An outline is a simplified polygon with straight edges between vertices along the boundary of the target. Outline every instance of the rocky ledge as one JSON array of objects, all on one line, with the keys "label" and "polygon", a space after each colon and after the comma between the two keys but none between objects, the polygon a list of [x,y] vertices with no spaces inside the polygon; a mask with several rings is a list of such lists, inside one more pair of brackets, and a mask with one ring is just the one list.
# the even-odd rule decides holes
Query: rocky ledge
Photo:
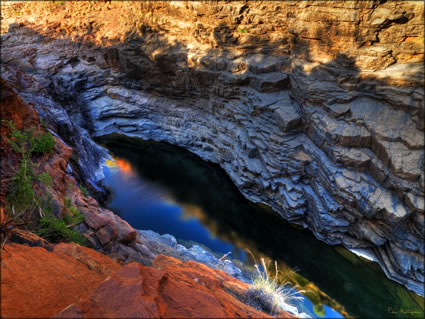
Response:
[{"label": "rocky ledge", "polygon": [[[16,244],[7,244],[2,251],[1,273],[2,316],[9,317],[99,318],[103,317],[124,318],[174,318],[179,317],[210,318],[225,318],[244,317],[267,318],[269,316],[243,303],[249,285],[240,282],[218,270],[214,270],[195,262],[182,262],[172,257],[158,256],[154,261],[152,267],[147,267],[135,262],[122,265],[108,257],[93,250],[74,244],[63,243],[55,246],[51,252],[43,248]],[[294,318],[291,314],[282,311],[281,317]]]},{"label": "rocky ledge", "polygon": [[28,101],[32,102],[56,133],[82,155],[71,167],[97,188],[102,178],[100,169],[102,151],[90,138],[115,133],[168,142],[186,148],[206,160],[219,163],[246,197],[253,201],[267,203],[284,218],[312,230],[316,237],[330,244],[341,244],[350,249],[359,248],[372,250],[387,276],[424,296],[424,71],[423,60],[424,6],[418,2],[391,1],[301,2],[236,2],[192,3],[174,1],[139,3],[36,3],[2,4],[2,75]]}]

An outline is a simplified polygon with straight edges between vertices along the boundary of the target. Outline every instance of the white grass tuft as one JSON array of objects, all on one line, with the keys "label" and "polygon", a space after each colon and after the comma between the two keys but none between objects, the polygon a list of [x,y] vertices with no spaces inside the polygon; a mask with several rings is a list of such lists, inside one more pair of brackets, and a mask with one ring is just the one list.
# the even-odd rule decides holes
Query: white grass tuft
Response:
[{"label": "white grass tuft", "polygon": [[298,299],[304,298],[296,295],[302,291],[297,291],[298,286],[290,287],[288,283],[278,284],[278,274],[277,261],[274,262],[275,270],[275,276],[272,280],[268,271],[269,261],[266,262],[264,258],[261,258],[261,262],[263,270],[262,272],[259,266],[255,263],[256,275],[253,279],[252,287],[247,292],[247,303],[259,310],[263,311],[272,315],[276,315],[286,308],[285,305],[291,306],[289,300]]}]

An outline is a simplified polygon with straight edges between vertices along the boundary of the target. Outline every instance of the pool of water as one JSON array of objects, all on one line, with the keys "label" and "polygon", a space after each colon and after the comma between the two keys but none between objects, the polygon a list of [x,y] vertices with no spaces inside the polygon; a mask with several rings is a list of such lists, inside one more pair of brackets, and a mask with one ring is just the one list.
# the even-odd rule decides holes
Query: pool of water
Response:
[{"label": "pool of water", "polygon": [[218,166],[204,161],[189,152],[165,143],[151,142],[115,135],[111,135],[97,140],[109,149],[114,159],[105,166],[105,184],[110,188],[112,196],[107,206],[137,229],[150,229],[161,234],[170,233],[182,242],[195,241],[220,254],[231,252],[232,258],[242,260],[249,266],[253,263],[251,252],[258,261],[261,256],[278,261],[280,280],[297,285],[303,291],[304,299],[293,301],[300,311],[318,318],[356,317],[361,318],[422,318],[424,313],[424,299],[407,290],[402,286],[387,279],[377,264],[363,260],[341,247],[331,247],[316,239],[311,232],[292,226],[267,207],[261,207],[246,200]]}]

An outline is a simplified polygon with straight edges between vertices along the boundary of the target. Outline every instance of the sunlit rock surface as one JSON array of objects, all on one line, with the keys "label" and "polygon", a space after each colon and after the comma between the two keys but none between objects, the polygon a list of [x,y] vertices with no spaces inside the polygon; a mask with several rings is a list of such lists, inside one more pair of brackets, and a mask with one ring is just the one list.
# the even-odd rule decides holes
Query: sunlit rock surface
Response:
[{"label": "sunlit rock surface", "polygon": [[[285,218],[311,229],[318,238],[332,244],[341,243],[349,248],[373,248],[381,265],[388,276],[423,295],[424,271],[424,90],[423,86],[424,28],[424,5],[419,2],[346,1],[342,2],[213,2],[168,2],[130,3],[2,4],[2,74],[27,101],[31,101],[62,138],[82,155],[73,167],[94,184],[102,179],[99,168],[102,151],[97,150],[90,137],[116,133],[169,142],[183,147],[206,159],[220,164],[245,196],[253,201],[266,203]],[[98,234],[106,242],[108,234]]]},{"label": "sunlit rock surface", "polygon": [[[244,297],[249,286],[219,271],[195,262],[184,263],[171,257],[160,256],[155,259],[153,267],[147,267],[135,262],[123,266],[110,258],[93,250],[74,244],[63,243],[54,247],[52,252],[40,247],[30,247],[25,245],[7,244],[2,251],[1,273],[2,317],[19,317],[62,318],[77,317],[81,318],[92,317],[136,318],[191,317],[201,318],[210,317],[219,318],[247,317],[266,318],[270,316],[244,304]],[[281,317],[290,318],[295,316],[283,311]]]},{"label": "sunlit rock surface", "polygon": [[108,257],[93,250],[73,244],[61,244],[55,247],[52,252],[40,247],[29,247],[25,245],[7,244],[2,251],[1,271],[2,275],[1,287],[2,299],[1,303],[2,317],[33,317],[48,318],[79,299],[88,297],[96,287],[100,284],[110,275],[119,269],[120,265]]}]

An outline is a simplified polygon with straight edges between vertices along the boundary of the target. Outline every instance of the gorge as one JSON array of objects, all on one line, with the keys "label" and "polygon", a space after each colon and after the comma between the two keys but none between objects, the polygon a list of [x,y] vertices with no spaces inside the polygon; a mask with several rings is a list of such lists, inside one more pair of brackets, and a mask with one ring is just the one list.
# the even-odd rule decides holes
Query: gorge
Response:
[{"label": "gorge", "polygon": [[218,258],[231,251],[228,258],[242,270],[242,274],[248,278],[252,277],[254,261],[251,253],[257,261],[262,257],[277,261],[282,282],[288,282],[302,292],[303,299],[290,301],[299,311],[314,318],[367,317],[380,317],[387,314],[388,304],[400,309],[416,309],[421,302],[399,285],[387,279],[377,264],[357,257],[340,246],[329,246],[315,239],[311,232],[291,225],[270,209],[260,205],[254,205],[245,199],[219,167],[203,161],[197,157],[174,146],[155,142],[145,142],[135,138],[113,135],[96,140],[108,148],[116,161],[105,168],[105,185],[111,189],[111,200],[107,206],[137,229],[147,229],[173,235],[178,243],[190,248],[194,243],[213,253]]},{"label": "gorge", "polygon": [[115,2],[46,2],[40,3],[2,2],[1,47],[2,78],[28,103],[32,104],[52,132],[73,150],[65,171],[88,188],[91,194],[101,203],[109,196],[104,184],[103,163],[109,156],[106,150],[94,141],[111,134],[117,134],[176,145],[220,166],[247,200],[268,205],[284,219],[311,231],[316,238],[330,245],[341,245],[352,251],[365,251],[377,261],[387,277],[419,295],[424,296],[424,27],[424,6],[422,2],[386,1],[272,1],[202,2],[175,1]]}]

